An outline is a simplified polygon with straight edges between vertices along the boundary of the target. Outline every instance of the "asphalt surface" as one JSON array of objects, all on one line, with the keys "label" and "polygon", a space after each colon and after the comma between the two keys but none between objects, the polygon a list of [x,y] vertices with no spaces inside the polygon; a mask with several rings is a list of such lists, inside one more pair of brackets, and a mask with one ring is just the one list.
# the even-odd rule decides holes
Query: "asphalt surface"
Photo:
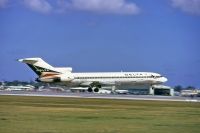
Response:
[{"label": "asphalt surface", "polygon": [[43,91],[39,92],[27,91],[0,91],[0,96],[3,95],[8,95],[25,96],[36,96],[53,97],[64,97],[81,98],[90,98],[107,99],[112,99],[137,100],[146,100],[163,101],[173,101],[190,102],[200,102],[200,97],[190,97],[172,96],[161,96],[143,95],[135,95],[117,94],[103,94],[85,93],[77,93],[61,92]]}]

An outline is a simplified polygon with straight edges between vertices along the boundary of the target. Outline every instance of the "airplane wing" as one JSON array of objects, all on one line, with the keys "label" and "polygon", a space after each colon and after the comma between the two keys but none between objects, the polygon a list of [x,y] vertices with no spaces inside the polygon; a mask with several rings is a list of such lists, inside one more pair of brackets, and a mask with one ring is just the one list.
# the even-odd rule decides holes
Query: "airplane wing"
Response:
[{"label": "airplane wing", "polygon": [[97,81],[89,81],[83,82],[78,86],[83,87],[95,87],[99,88],[103,87],[118,86],[128,86],[141,85],[145,85],[143,84],[147,85],[151,85],[151,80],[140,80],[136,81],[132,81],[116,82],[111,82],[105,81],[107,82]]},{"label": "airplane wing", "polygon": [[79,86],[83,87],[87,87],[91,85],[93,83],[91,82],[82,82]]},{"label": "airplane wing", "polygon": [[118,86],[128,86],[141,85],[145,85],[143,84],[148,85],[150,85],[152,81],[150,80],[137,80],[139,81],[134,81],[120,82],[116,82],[115,85]]},{"label": "airplane wing", "polygon": [[97,86],[97,87],[100,86],[111,86],[116,84],[112,82],[104,82],[94,81],[92,82],[84,82],[79,85],[79,86],[84,87]]}]

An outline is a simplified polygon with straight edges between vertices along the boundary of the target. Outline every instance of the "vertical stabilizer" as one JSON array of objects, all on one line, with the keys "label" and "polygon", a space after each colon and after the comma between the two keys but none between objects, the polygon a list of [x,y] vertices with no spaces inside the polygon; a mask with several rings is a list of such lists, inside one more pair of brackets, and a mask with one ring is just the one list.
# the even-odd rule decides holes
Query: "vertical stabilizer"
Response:
[{"label": "vertical stabilizer", "polygon": [[57,71],[55,71],[54,67],[53,67],[40,58],[26,58],[22,59],[18,59],[19,63],[20,62],[26,63],[39,77],[43,72],[47,72],[60,73]]}]

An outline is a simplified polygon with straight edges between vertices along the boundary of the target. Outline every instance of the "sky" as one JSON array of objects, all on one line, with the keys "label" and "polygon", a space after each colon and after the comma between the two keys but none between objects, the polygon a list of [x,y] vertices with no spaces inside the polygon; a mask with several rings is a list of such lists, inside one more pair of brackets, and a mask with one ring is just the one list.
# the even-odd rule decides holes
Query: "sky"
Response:
[{"label": "sky", "polygon": [[31,57],[41,57],[51,65],[60,67],[65,66],[72,67],[74,72],[107,72],[111,71],[152,72],[159,73],[168,78],[166,85],[172,86],[179,85],[200,87],[200,0],[0,0],[0,81],[8,81],[17,80],[28,81],[33,80],[37,77],[27,66],[16,61],[15,59]]}]

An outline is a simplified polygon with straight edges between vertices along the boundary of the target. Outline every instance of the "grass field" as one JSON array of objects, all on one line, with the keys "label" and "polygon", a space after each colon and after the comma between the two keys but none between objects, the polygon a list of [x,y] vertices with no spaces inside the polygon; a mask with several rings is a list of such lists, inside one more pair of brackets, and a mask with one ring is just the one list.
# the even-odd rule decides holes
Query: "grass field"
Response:
[{"label": "grass field", "polygon": [[91,99],[64,98],[46,97],[32,97],[10,96],[0,96],[0,133],[200,133],[200,103],[178,102],[170,102],[148,101],[115,100]]}]

